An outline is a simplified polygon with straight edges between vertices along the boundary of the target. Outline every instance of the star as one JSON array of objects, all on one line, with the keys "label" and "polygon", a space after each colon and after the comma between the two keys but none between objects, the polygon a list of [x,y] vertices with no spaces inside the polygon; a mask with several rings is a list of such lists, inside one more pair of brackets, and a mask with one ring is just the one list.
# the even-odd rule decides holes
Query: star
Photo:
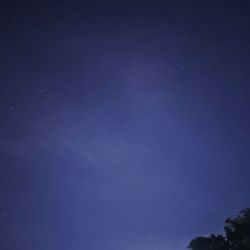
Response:
[{"label": "star", "polygon": [[40,94],[44,94],[45,92],[46,91],[42,88],[39,90]]},{"label": "star", "polygon": [[184,67],[185,69],[184,65],[181,65],[180,68],[181,71],[184,71]]}]

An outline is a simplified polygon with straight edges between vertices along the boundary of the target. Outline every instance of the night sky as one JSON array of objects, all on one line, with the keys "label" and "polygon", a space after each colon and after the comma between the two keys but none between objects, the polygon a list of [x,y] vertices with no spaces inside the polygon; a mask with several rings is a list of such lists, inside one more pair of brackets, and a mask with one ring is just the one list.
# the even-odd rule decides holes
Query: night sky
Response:
[{"label": "night sky", "polygon": [[6,1],[0,8],[0,229],[0,249],[8,250],[184,250],[193,237],[213,233],[222,233],[224,220],[250,205],[250,1],[196,1],[192,0],[152,1],[38,1]]}]

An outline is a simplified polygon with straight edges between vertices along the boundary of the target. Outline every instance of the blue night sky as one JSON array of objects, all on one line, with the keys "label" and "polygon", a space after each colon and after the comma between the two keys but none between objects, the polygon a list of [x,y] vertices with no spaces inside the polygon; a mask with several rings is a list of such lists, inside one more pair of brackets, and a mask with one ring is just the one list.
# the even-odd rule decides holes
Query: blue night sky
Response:
[{"label": "blue night sky", "polygon": [[250,2],[246,1],[131,1],[30,1],[7,1],[0,11],[0,201],[0,249],[8,250],[184,250],[193,237],[213,233],[222,233],[224,220],[229,216],[233,216],[250,203]]}]

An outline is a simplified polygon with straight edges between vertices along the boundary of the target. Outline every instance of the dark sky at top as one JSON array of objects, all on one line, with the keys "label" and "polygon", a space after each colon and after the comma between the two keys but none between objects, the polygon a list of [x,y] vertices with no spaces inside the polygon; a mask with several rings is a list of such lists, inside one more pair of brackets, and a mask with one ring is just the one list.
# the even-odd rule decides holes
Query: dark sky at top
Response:
[{"label": "dark sky at top", "polygon": [[46,1],[8,1],[0,7],[0,242],[0,249],[7,250],[183,250],[194,236],[222,232],[224,219],[235,214],[250,204],[250,25],[250,1],[235,1],[130,1]]}]

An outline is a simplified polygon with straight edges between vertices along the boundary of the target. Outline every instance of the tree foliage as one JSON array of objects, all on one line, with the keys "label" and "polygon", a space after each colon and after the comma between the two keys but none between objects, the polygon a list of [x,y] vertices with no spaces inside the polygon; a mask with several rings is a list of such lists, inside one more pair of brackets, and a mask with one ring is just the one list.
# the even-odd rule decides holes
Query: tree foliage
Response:
[{"label": "tree foliage", "polygon": [[188,248],[192,249],[193,250],[227,250],[228,248],[228,244],[225,238],[221,235],[211,235],[208,237],[198,237],[192,240],[189,245]]},{"label": "tree foliage", "polygon": [[239,215],[234,218],[228,218],[225,220],[225,224],[224,228],[225,232],[225,236],[221,235],[211,235],[207,237],[197,237],[191,240],[188,246],[189,249],[194,250],[250,250],[250,208],[246,208],[239,213]]}]

